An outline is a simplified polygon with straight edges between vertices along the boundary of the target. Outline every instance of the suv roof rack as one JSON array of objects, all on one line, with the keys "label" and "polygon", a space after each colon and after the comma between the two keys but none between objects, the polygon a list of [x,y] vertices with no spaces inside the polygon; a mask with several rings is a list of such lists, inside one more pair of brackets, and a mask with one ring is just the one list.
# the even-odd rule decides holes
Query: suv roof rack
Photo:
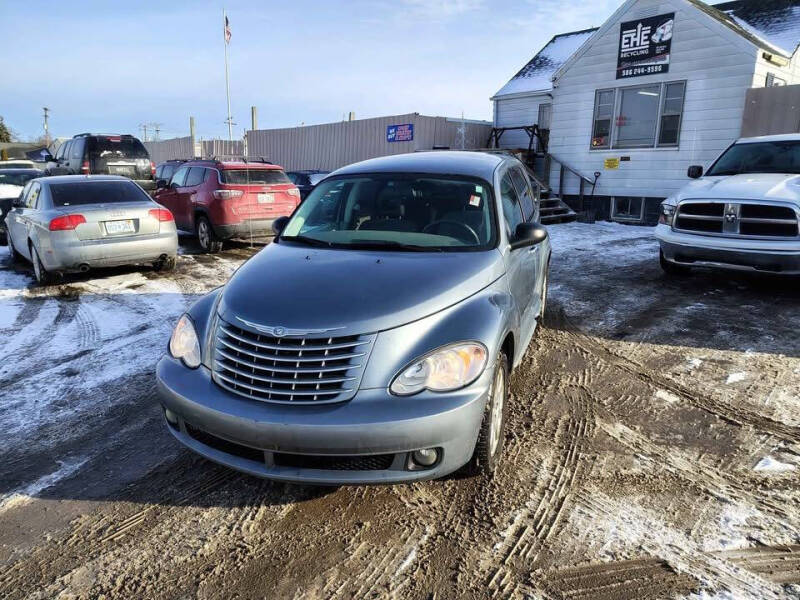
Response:
[{"label": "suv roof rack", "polygon": [[257,163],[273,165],[274,163],[263,157],[255,157],[235,156],[229,155],[220,157],[221,156],[215,156],[203,158],[197,158],[193,160],[203,160],[217,162],[215,163],[232,162]]}]

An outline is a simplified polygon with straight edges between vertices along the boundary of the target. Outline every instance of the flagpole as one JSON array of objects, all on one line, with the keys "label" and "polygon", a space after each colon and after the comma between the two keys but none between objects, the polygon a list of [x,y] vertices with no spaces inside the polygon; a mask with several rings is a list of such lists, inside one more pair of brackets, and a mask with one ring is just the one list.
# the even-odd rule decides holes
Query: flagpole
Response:
[{"label": "flagpole", "polygon": [[224,7],[223,10],[223,38],[225,62],[225,80],[226,86],[227,108],[227,121],[229,133],[229,141],[232,141],[232,122],[230,98],[229,83],[228,53],[227,49],[228,43],[226,35],[226,15]]}]

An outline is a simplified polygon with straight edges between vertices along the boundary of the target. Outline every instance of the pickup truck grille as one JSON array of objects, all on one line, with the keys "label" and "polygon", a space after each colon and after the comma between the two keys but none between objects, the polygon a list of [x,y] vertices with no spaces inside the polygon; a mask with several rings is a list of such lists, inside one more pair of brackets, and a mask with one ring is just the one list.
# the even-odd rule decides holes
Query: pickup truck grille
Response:
[{"label": "pickup truck grille", "polygon": [[674,230],[685,232],[740,237],[788,238],[795,239],[800,237],[797,212],[792,206],[761,203],[754,201],[725,202],[721,201],[690,201],[679,204],[675,217]]},{"label": "pickup truck grille", "polygon": [[277,337],[260,334],[235,326],[220,319],[217,326],[214,351],[213,378],[218,385],[241,396],[266,402],[300,404],[340,402],[350,399],[356,392],[375,336],[323,337],[319,338]]}]

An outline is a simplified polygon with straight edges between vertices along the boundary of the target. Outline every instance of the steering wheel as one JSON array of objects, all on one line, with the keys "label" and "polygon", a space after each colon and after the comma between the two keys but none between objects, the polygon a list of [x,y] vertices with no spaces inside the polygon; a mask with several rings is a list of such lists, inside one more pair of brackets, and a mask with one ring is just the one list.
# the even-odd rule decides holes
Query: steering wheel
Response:
[{"label": "steering wheel", "polygon": [[466,238],[457,234],[452,236],[461,241],[469,243],[473,241],[476,245],[480,245],[480,239],[477,233],[468,225],[464,223],[450,220],[438,220],[429,224],[423,228],[422,233],[430,233],[430,231],[443,225],[450,226],[452,231],[453,227],[461,232],[460,233],[466,233],[468,237]]}]

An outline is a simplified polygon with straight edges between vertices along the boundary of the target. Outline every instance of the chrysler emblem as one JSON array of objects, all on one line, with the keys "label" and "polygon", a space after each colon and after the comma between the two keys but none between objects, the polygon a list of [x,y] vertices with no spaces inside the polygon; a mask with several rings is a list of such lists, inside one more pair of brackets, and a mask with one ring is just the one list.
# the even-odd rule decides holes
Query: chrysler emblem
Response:
[{"label": "chrysler emblem", "polygon": [[736,222],[738,217],[736,213],[727,213],[725,216],[725,220],[729,223],[734,223]]},{"label": "chrysler emblem", "polygon": [[344,327],[329,328],[323,329],[292,329],[282,326],[270,326],[248,321],[237,316],[236,319],[245,325],[262,333],[271,336],[280,338],[285,336],[300,337],[315,334],[323,334],[332,331],[343,329]]}]

